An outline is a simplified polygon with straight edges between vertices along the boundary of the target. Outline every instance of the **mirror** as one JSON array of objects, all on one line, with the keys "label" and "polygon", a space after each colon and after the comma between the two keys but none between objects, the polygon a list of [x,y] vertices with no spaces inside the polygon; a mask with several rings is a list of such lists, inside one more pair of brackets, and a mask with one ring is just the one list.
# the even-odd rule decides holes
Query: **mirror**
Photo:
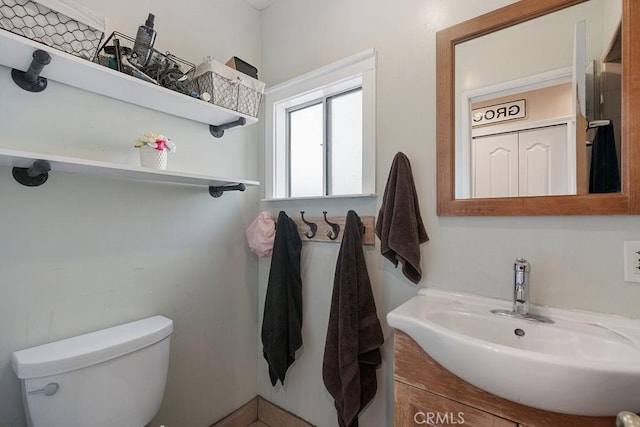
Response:
[{"label": "mirror", "polygon": [[[599,141],[598,150],[606,149],[608,156],[595,156],[594,160],[603,163],[598,170],[611,170],[609,174],[597,174],[598,168],[594,168],[594,180],[605,180],[600,187],[619,193],[619,136],[616,146],[615,129],[620,129],[620,62],[603,62],[619,35],[623,0],[590,0],[459,44],[455,46],[456,154],[456,198],[516,197],[525,196],[587,194],[591,167],[590,156],[593,145],[587,145],[597,134],[599,128],[587,131],[584,118],[593,126],[600,119],[608,119],[613,131],[601,130],[613,138]],[[604,189],[593,184],[591,192]]]},{"label": "mirror", "polygon": [[[630,23],[640,17],[640,4],[631,0],[522,0],[513,4],[438,32],[437,37],[438,108],[437,123],[438,215],[556,215],[631,214],[640,212],[637,201],[639,170],[639,125],[631,119],[639,116],[638,86],[631,83],[640,79],[640,31]],[[608,184],[602,185],[602,174],[590,174],[594,139],[602,147],[600,139],[611,126],[617,136],[609,145],[615,147],[612,158],[609,151],[608,164],[617,167],[616,179],[608,178]],[[607,72],[621,74],[622,91],[605,91]],[[594,161],[603,162],[600,148]],[[610,122],[600,121],[605,115]]]}]

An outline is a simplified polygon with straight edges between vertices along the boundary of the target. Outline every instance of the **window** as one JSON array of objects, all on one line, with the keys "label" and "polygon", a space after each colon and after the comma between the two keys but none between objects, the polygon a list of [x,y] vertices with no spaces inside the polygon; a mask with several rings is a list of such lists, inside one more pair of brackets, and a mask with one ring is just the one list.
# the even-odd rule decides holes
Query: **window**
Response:
[{"label": "window", "polygon": [[362,88],[358,87],[351,90],[314,101],[309,105],[293,108],[287,111],[288,127],[288,185],[288,197],[293,197],[356,194],[362,193],[362,164],[358,161],[362,156]]},{"label": "window", "polygon": [[375,52],[371,50],[331,65],[270,89],[266,93],[266,199],[276,199],[375,194]]}]

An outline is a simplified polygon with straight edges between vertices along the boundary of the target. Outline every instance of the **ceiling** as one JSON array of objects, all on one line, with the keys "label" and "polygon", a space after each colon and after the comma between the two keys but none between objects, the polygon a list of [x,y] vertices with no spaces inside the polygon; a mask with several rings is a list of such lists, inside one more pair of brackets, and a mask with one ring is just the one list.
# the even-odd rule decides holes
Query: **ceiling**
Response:
[{"label": "ceiling", "polygon": [[248,3],[253,7],[258,10],[262,10],[264,9],[270,5],[276,2],[278,0],[244,0]]}]

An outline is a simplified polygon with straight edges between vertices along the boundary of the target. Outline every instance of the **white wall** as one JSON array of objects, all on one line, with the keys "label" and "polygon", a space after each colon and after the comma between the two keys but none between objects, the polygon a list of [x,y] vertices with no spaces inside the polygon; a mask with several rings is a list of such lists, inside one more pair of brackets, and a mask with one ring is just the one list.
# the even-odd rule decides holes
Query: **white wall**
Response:
[{"label": "white wall", "polygon": [[[12,180],[10,167],[0,169],[0,427],[25,427],[19,384],[9,364],[12,351],[157,314],[165,315],[175,322],[167,387],[164,402],[152,426],[208,426],[255,396],[257,384],[257,260],[246,248],[244,229],[257,213],[258,188],[250,188],[244,193],[232,192],[217,200],[209,196],[206,188],[141,182],[52,172],[47,183],[39,188],[26,188]],[[13,84],[7,68],[0,67],[0,147],[138,164],[132,141],[141,133],[151,130],[167,134],[178,144],[178,151],[169,157],[169,169],[258,179],[257,126],[231,130],[221,139],[212,138],[206,125],[162,114],[51,82],[42,94],[28,94]],[[168,1],[84,0],[84,4],[109,18],[109,29],[133,35],[150,11],[156,14],[157,47],[197,63],[208,54],[225,61],[234,54],[259,66],[259,13],[240,0],[199,0],[187,6]]]},{"label": "white wall", "polygon": [[[271,86],[368,48],[378,50],[377,125],[377,201],[352,200],[348,201],[264,203],[262,207],[276,213],[282,209],[295,216],[300,209],[314,215],[326,210],[335,215],[342,215],[351,207],[362,215],[377,214],[391,161],[396,152],[403,151],[411,160],[425,224],[431,240],[422,246],[424,276],[420,286],[460,290],[507,299],[511,297],[512,267],[515,257],[526,257],[532,264],[532,299],[534,303],[599,311],[637,317],[640,298],[640,285],[624,283],[621,257],[623,240],[640,240],[640,217],[436,217],[436,79],[435,32],[484,12],[509,4],[513,0],[400,0],[393,2],[381,0],[281,0],[262,12],[262,78]],[[338,426],[332,401],[322,384],[321,368],[337,245],[308,242],[303,249],[304,316],[303,333],[304,347],[289,371],[285,387],[271,388],[267,367],[259,351],[259,394],[319,426]],[[379,389],[374,402],[361,416],[361,425],[380,427],[392,425],[392,334],[385,322],[385,314],[415,294],[416,290],[402,275],[380,256],[377,248],[367,250],[367,259],[380,319],[385,325],[384,362],[378,373]],[[266,259],[259,263],[261,319],[270,261]]]},{"label": "white wall", "polygon": [[622,13],[622,1],[620,0],[607,2],[607,6],[604,10],[603,25],[603,45],[605,49],[609,47],[616,32],[616,31],[620,24]]},{"label": "white wall", "polygon": [[586,56],[588,60],[599,60],[604,49],[603,42],[604,11],[609,3],[615,2],[599,0],[590,1],[532,20],[456,45],[456,101],[463,92],[567,67],[573,67],[574,23],[580,20],[585,20],[587,29],[586,44]]}]

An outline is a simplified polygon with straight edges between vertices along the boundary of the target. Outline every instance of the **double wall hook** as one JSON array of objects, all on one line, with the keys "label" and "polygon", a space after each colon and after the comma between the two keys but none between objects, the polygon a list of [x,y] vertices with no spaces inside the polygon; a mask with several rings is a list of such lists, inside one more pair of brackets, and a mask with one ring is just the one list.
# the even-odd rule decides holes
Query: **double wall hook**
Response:
[{"label": "double wall hook", "polygon": [[333,223],[327,220],[327,211],[323,211],[324,219],[327,224],[330,225],[332,230],[327,233],[327,237],[331,240],[335,240],[337,239],[340,232],[340,225],[336,223]]},{"label": "double wall hook", "polygon": [[310,232],[308,231],[304,234],[308,239],[312,239],[316,235],[318,227],[317,224],[305,220],[304,215],[305,211],[300,211],[301,216],[301,220],[307,225],[310,227]]}]

